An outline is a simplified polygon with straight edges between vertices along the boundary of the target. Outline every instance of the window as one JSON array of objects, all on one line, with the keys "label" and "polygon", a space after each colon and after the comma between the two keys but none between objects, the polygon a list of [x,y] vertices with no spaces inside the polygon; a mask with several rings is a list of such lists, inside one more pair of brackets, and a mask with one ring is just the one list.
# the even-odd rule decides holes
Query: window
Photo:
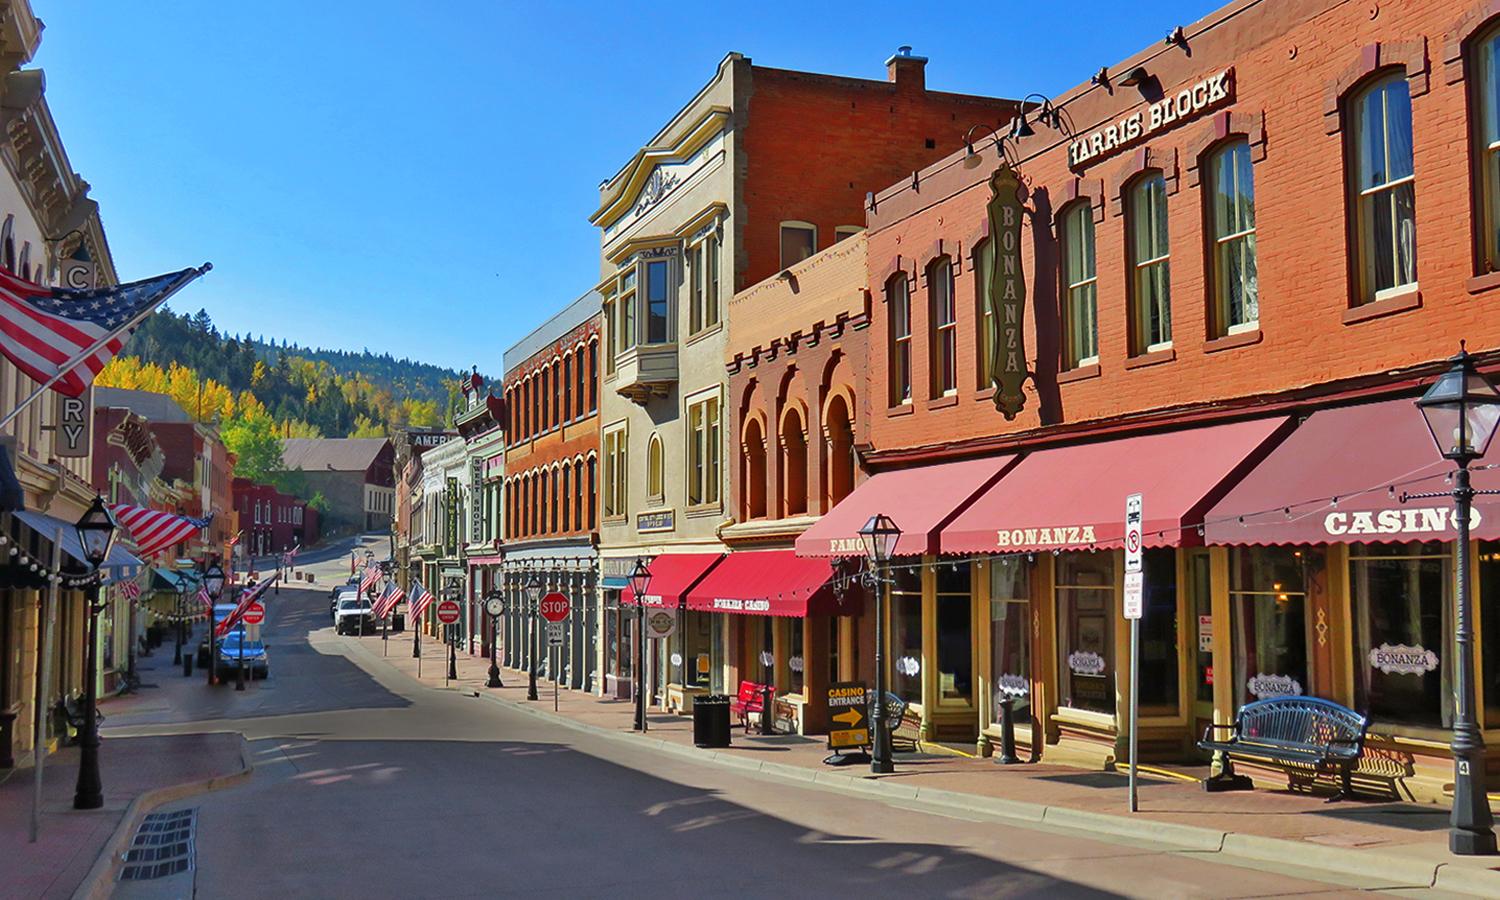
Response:
[{"label": "window", "polygon": [[1063,214],[1062,225],[1064,298],[1062,311],[1064,370],[1070,370],[1098,363],[1097,326],[1097,287],[1095,241],[1095,226],[1092,206],[1087,202],[1074,204]]},{"label": "window", "polygon": [[598,341],[593,341],[589,344],[588,401],[588,410],[591,414],[597,411],[599,374],[598,369],[598,355],[599,345]]},{"label": "window", "polygon": [[1415,190],[1412,151],[1411,107],[1409,88],[1403,72],[1395,72],[1379,80],[1354,97],[1351,109],[1354,128],[1346,130],[1352,143],[1350,150],[1354,181],[1351,187],[1351,203],[1355,212],[1355,250],[1356,302],[1361,304],[1379,300],[1390,293],[1416,283]]},{"label": "window", "polygon": [[626,446],[626,433],[622,428],[606,434],[604,438],[604,485],[603,492],[604,514],[606,518],[626,515],[626,485],[627,469]]},{"label": "window", "polygon": [[1215,152],[1208,163],[1210,190],[1206,197],[1211,206],[1212,236],[1212,277],[1213,307],[1210,320],[1214,338],[1250,331],[1258,328],[1258,280],[1256,256],[1255,205],[1253,174],[1248,141],[1239,138]]},{"label": "window", "polygon": [[[619,346],[619,337],[616,319],[616,312],[617,306],[613,299],[606,299],[603,308],[603,315],[605,335],[612,348]],[[606,374],[613,375],[615,370],[615,351],[606,354]],[[591,365],[594,361],[594,348],[591,344]]]},{"label": "window", "polygon": [[648,455],[647,459],[648,477],[648,499],[660,502],[664,496],[663,479],[663,462],[662,443],[658,435],[653,434],[648,443]]},{"label": "window", "polygon": [[562,375],[562,400],[561,421],[566,422],[571,421],[575,416],[573,396],[573,366],[574,356],[570,353],[563,358]]},{"label": "window", "polygon": [[928,268],[930,351],[930,389],[932,397],[941,397],[956,390],[956,315],[954,299],[954,285],[951,260],[943,256]]},{"label": "window", "polygon": [[992,559],[989,569],[990,594],[989,600],[995,721],[999,720],[1000,705],[1006,700],[1012,700],[1013,721],[1022,724],[1031,722],[1030,608],[1031,586],[1031,567],[1023,557],[1007,556]]},{"label": "window", "polygon": [[1114,640],[1113,636],[1115,595],[1114,556],[1111,552],[1070,552],[1060,553],[1055,559],[1057,630],[1059,645],[1060,705],[1068,707],[1113,715],[1115,711]]},{"label": "window", "polygon": [[690,287],[690,333],[695,333],[718,324],[719,318],[719,240],[716,232],[710,232],[702,241],[690,248],[688,255]]},{"label": "window", "polygon": [[843,240],[858,234],[865,230],[864,226],[849,225],[835,227],[835,243],[839,242]]},{"label": "window", "polygon": [[806,431],[801,413],[795,408],[790,408],[783,414],[780,440],[782,455],[781,475],[783,484],[782,509],[783,517],[807,513],[807,466],[808,462]]},{"label": "window", "polygon": [[692,506],[718,504],[720,499],[720,423],[719,398],[713,397],[690,405],[688,417],[688,503]]},{"label": "window", "polygon": [[1139,179],[1129,190],[1127,228],[1131,254],[1131,286],[1133,306],[1133,356],[1171,347],[1169,247],[1165,180],[1161,172],[1153,172]]},{"label": "window", "polygon": [[620,280],[619,319],[619,339],[616,349],[618,354],[634,347],[637,341],[636,308],[636,270],[632,268],[623,273]]},{"label": "window", "polygon": [[1174,715],[1179,709],[1178,620],[1176,550],[1169,548],[1150,548],[1143,551],[1143,614],[1140,627],[1140,657],[1141,675],[1139,689],[1139,707],[1151,714]]},{"label": "window", "polygon": [[780,234],[780,256],[781,268],[785,269],[813,255],[816,251],[816,226],[805,222],[782,222]]},{"label": "window", "polygon": [[1232,682],[1235,708],[1253,700],[1304,694],[1308,685],[1309,661],[1307,649],[1307,593],[1309,585],[1324,583],[1321,554],[1309,548],[1285,547],[1234,547],[1230,549],[1230,623],[1233,660],[1228,674]]},{"label": "window", "polygon": [[961,560],[955,565],[937,565],[935,575],[935,593],[937,664],[937,696],[940,703],[972,704],[973,694],[971,564]]},{"label": "window", "polygon": [[991,294],[991,284],[994,261],[994,241],[986,240],[976,246],[972,256],[975,284],[976,356],[976,386],[980,391],[993,387],[993,379],[996,347],[998,339],[997,322]]},{"label": "window", "polygon": [[788,693],[803,695],[806,686],[805,677],[806,660],[804,650],[804,630],[805,620],[801,618],[778,617],[778,622],[783,624],[788,657],[787,662],[789,677]]},{"label": "window", "polygon": [[572,509],[573,507],[573,528],[580,530],[590,526],[586,526],[584,517],[585,511],[583,462],[575,461],[572,465],[573,473],[572,477],[574,491]]},{"label": "window", "polygon": [[1477,204],[1480,220],[1476,228],[1479,239],[1479,273],[1500,271],[1500,65],[1500,26],[1492,28],[1473,43],[1470,70],[1472,118],[1474,122],[1476,175],[1479,196]]},{"label": "window", "polygon": [[595,528],[597,520],[596,513],[596,499],[598,495],[597,468],[597,459],[591,456],[588,460],[588,489],[587,496],[588,510],[587,527],[591,529]]},{"label": "window", "polygon": [[766,445],[760,418],[747,418],[744,427],[742,442],[742,475],[741,479],[742,495],[742,519],[763,518],[766,514]]},{"label": "window", "polygon": [[1350,547],[1350,587],[1354,625],[1353,666],[1356,707],[1381,722],[1449,729],[1453,725],[1452,640],[1455,625],[1452,620],[1454,572],[1449,544],[1438,542],[1399,544],[1355,544]]},{"label": "window", "polygon": [[670,312],[669,293],[669,264],[667,260],[653,260],[646,263],[645,271],[647,306],[647,343],[666,343],[669,339],[669,316]]},{"label": "window", "polygon": [[822,511],[826,513],[853,491],[855,459],[852,423],[848,404],[844,396],[835,396],[829,401],[825,415],[824,427],[827,450],[826,459],[827,475],[824,481],[827,493]]},{"label": "window", "polygon": [[909,283],[904,273],[897,273],[886,284],[888,329],[889,404],[893,406],[911,402],[911,340]]},{"label": "window", "polygon": [[922,681],[921,672],[924,655],[922,649],[923,625],[922,578],[920,568],[904,567],[893,571],[890,589],[890,663],[889,683],[898,696],[909,703],[922,703]]},{"label": "window", "polygon": [[703,307],[705,288],[704,283],[706,274],[703,247],[701,243],[689,248],[687,256],[690,316],[689,333],[694,334],[703,329]]}]

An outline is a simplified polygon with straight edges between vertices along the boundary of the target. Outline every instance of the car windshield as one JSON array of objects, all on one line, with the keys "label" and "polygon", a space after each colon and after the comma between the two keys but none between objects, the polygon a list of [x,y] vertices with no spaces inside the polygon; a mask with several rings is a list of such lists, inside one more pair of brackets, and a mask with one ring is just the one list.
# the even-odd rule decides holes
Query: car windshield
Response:
[{"label": "car windshield", "polygon": [[345,599],[340,601],[339,608],[343,610],[360,609],[369,608],[368,602],[357,598]]},{"label": "car windshield", "polygon": [[[238,633],[225,638],[223,643],[224,649],[230,651],[238,651],[240,647],[241,643]],[[249,654],[257,654],[263,651],[264,645],[262,641],[257,640],[253,641],[244,641],[245,652]]]}]

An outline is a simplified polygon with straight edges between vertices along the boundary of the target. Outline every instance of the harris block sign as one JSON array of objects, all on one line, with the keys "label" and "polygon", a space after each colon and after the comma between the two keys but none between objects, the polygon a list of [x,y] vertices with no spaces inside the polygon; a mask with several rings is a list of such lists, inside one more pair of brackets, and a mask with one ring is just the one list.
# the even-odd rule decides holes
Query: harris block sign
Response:
[{"label": "harris block sign", "polygon": [[1028,377],[1024,347],[1024,326],[1026,291],[1021,262],[1021,224],[1024,210],[1018,177],[1009,165],[1001,165],[990,178],[992,196],[987,207],[989,231],[994,248],[988,300],[996,330],[995,339],[992,343],[990,365],[996,408],[1008,420],[1014,420],[1024,406],[1025,396],[1022,389]]}]

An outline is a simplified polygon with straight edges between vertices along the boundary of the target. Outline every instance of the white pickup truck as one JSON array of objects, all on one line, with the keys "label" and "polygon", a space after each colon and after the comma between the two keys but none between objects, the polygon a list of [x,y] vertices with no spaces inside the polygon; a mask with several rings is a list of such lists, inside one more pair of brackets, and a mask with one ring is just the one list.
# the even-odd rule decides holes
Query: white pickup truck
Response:
[{"label": "white pickup truck", "polygon": [[369,600],[360,596],[343,596],[338,600],[334,615],[335,631],[339,634],[363,634],[368,629],[373,631],[375,622]]}]

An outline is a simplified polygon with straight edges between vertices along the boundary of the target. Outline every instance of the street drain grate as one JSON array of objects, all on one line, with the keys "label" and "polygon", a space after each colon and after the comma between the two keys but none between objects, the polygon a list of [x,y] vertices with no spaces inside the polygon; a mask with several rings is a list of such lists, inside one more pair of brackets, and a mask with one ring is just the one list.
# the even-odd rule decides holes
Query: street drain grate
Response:
[{"label": "street drain grate", "polygon": [[119,877],[120,881],[157,879],[189,871],[193,868],[196,809],[148,814],[143,820],[132,840],[131,848],[124,853],[124,864]]}]

